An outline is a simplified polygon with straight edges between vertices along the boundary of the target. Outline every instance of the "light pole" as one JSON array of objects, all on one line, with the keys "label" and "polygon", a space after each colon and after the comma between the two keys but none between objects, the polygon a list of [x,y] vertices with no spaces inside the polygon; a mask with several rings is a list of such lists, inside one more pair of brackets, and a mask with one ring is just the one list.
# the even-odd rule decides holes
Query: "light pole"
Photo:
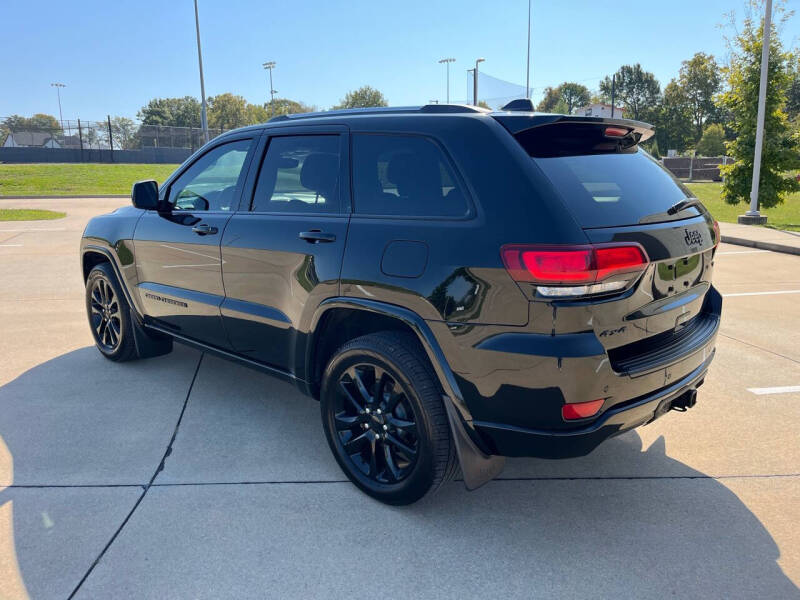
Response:
[{"label": "light pole", "polygon": [[446,78],[447,86],[446,99],[448,105],[450,103],[449,88],[449,63],[455,62],[456,58],[446,58],[439,60],[439,64],[446,63]]},{"label": "light pole", "polygon": [[473,82],[473,95],[474,105],[477,106],[478,104],[478,78],[479,70],[478,66],[480,62],[484,62],[486,60],[483,58],[478,58],[475,63],[474,75]]},{"label": "light pole", "polygon": [[272,70],[277,66],[275,61],[264,62],[262,66],[264,69],[269,71],[270,94],[271,98],[270,102],[271,106],[274,102],[274,94],[277,92],[273,88]]},{"label": "light pole", "polygon": [[770,43],[772,0],[766,0],[763,34],[760,81],[757,115],[756,132],[752,181],[750,209],[744,215],[739,217],[738,222],[749,224],[764,224],[767,218],[760,215],[758,198],[759,190],[759,183],[764,131],[765,110]]},{"label": "light pole", "polygon": [[55,82],[57,83],[50,83],[51,87],[56,87],[57,91],[59,110],[59,114],[62,131],[62,136],[64,135],[64,131],[63,120],[62,110],[60,98],[60,88],[66,87],[66,84]]},{"label": "light pole", "polygon": [[198,52],[199,69],[201,90],[201,123],[204,139],[204,143],[208,143],[209,139],[207,116],[207,110],[206,97],[204,87],[204,81],[200,34],[198,8],[197,0],[194,0],[194,6],[196,26],[196,33]]},{"label": "light pole", "polygon": [[530,98],[530,68],[531,28],[531,0],[528,0],[528,27],[527,50],[526,79],[526,98]]}]

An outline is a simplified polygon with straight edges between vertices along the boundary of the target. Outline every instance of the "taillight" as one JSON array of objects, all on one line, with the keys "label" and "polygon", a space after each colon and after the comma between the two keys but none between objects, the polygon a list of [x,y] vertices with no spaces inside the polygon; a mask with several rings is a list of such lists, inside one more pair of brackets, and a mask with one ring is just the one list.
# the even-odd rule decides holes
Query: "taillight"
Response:
[{"label": "taillight", "polygon": [[649,261],[643,248],[637,243],[605,244],[570,246],[504,245],[500,251],[506,268],[513,279],[519,282],[535,283],[538,293],[545,296],[576,296],[616,291],[624,288],[646,268]]},{"label": "taillight", "polygon": [[562,406],[562,417],[566,420],[572,420],[586,418],[593,416],[598,413],[604,403],[604,399],[599,399],[586,402],[574,403],[566,404]]},{"label": "taillight", "polygon": [[714,237],[714,247],[718,246],[720,242],[720,238],[721,236],[719,222],[716,220],[713,221]]}]

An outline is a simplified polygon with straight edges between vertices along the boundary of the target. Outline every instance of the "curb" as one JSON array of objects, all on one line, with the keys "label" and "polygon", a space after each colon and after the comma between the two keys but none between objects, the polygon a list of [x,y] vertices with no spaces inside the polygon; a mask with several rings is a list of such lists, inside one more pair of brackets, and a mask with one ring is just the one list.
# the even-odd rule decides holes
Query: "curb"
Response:
[{"label": "curb", "polygon": [[81,195],[41,195],[37,196],[23,195],[0,196],[0,200],[13,200],[26,199],[37,200],[60,199],[78,199],[87,198],[91,199],[114,198],[129,198],[131,194],[110,194],[98,195],[85,194]]},{"label": "curb", "polygon": [[721,235],[720,239],[722,243],[726,243],[754,248],[789,254],[796,255],[800,255],[800,247],[790,246],[777,243],[752,240],[744,238],[740,238],[723,235]]}]

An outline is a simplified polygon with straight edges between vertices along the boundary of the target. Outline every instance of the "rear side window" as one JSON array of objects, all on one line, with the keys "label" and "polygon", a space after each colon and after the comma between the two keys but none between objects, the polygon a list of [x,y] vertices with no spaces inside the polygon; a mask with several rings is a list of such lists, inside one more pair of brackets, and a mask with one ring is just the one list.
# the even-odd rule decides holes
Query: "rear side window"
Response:
[{"label": "rear side window", "polygon": [[336,135],[279,136],[271,139],[259,173],[251,210],[261,212],[313,213],[330,213],[339,211],[340,201],[340,136]]},{"label": "rear side window", "polygon": [[678,202],[693,195],[656,161],[640,149],[634,152],[578,155],[541,158],[532,158],[545,174],[583,228],[616,226],[688,218],[700,214],[696,207],[688,208],[673,216],[667,215],[667,210]]},{"label": "rear side window", "polygon": [[355,212],[362,214],[425,217],[461,217],[468,213],[468,203],[461,187],[451,167],[438,146],[430,140],[419,136],[356,134],[352,139]]}]

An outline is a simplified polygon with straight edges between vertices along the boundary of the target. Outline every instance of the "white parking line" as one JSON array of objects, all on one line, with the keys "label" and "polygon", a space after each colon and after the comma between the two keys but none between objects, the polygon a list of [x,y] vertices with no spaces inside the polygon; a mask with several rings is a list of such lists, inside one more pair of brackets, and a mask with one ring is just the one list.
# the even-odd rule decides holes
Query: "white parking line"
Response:
[{"label": "white parking line", "polygon": [[20,247],[23,245],[21,244],[0,244],[0,247]]},{"label": "white parking line", "polygon": [[17,228],[15,229],[0,229],[0,234],[4,233],[13,232],[38,232],[40,231],[44,232],[53,231],[66,231],[66,228]]},{"label": "white parking line", "polygon": [[800,290],[782,290],[780,291],[752,292],[735,293],[725,294],[721,294],[725,298],[731,297],[750,296],[770,295],[787,294],[795,294],[800,293]]},{"label": "white parking line", "polygon": [[716,256],[729,255],[742,254],[765,253],[770,252],[767,250],[748,250],[744,251],[738,251],[720,252],[716,254]]},{"label": "white parking line", "polygon": [[796,386],[773,387],[761,388],[748,388],[748,391],[758,395],[778,394],[787,393],[800,392],[800,385]]}]

